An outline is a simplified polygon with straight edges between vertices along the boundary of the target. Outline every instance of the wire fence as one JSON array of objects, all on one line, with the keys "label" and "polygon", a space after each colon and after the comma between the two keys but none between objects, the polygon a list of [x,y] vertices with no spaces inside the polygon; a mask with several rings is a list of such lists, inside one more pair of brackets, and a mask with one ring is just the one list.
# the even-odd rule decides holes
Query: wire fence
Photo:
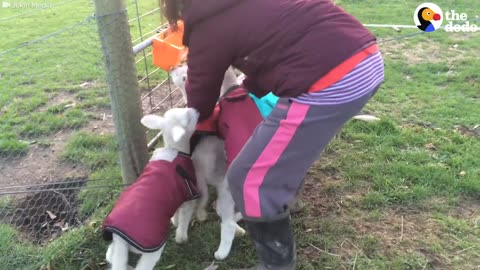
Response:
[{"label": "wire fence", "polygon": [[0,219],[2,226],[6,225],[14,228],[20,232],[23,239],[34,245],[45,245],[71,229],[82,225],[92,213],[96,209],[105,205],[110,201],[112,201],[121,189],[122,185],[117,183],[116,185],[110,180],[89,180],[85,178],[83,179],[72,179],[65,181],[41,184],[34,184],[26,186],[9,186],[0,188]]},{"label": "wire fence", "polygon": [[[44,8],[37,8],[33,5],[21,7],[4,7],[0,16],[0,30],[2,37],[0,44],[0,136],[0,236],[3,245],[0,249],[0,269],[23,269],[29,259],[41,256],[41,252],[33,252],[23,259],[15,250],[18,240],[42,248],[64,234],[85,224],[97,209],[109,205],[125,186],[121,180],[112,114],[97,23],[92,3],[85,0],[72,0],[52,3]],[[169,80],[168,74],[152,65],[151,47],[135,54],[135,63],[143,110],[144,114],[162,112],[169,108],[182,105],[181,95]],[[127,5],[132,45],[136,45],[154,35],[166,27],[160,15],[157,1],[146,2],[129,1]],[[148,134],[148,140],[153,138],[158,134]],[[8,3],[15,6],[20,3]]]}]

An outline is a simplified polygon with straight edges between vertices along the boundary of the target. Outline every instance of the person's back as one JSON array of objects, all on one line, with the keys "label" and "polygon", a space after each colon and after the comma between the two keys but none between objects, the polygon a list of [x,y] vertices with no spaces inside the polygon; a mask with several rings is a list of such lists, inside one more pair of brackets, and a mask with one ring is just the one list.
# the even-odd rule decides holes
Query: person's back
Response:
[{"label": "person's back", "polygon": [[[213,76],[221,73],[215,69],[231,64],[246,74],[245,86],[259,97],[271,92],[280,97],[294,97],[306,92],[311,85],[329,71],[363,48],[375,41],[375,37],[353,17],[328,0],[192,0],[184,14],[185,26],[185,42],[191,51],[188,57],[189,68],[201,65],[206,76]],[[192,92],[197,88],[208,89],[217,89],[216,80],[205,78],[198,87],[190,81]],[[209,66],[202,65],[207,57],[212,58]],[[196,101],[192,100],[193,105],[197,105]]]}]

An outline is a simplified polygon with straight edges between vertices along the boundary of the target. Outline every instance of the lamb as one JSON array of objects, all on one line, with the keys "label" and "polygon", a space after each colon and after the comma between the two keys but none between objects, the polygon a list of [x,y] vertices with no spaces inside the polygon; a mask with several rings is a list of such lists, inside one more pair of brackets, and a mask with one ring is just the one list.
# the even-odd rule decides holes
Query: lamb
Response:
[{"label": "lamb", "polygon": [[[187,242],[188,238],[188,225],[194,212],[198,221],[204,221],[207,217],[206,207],[208,202],[208,186],[214,186],[217,192],[216,211],[221,220],[221,239],[220,244],[214,255],[217,260],[223,260],[229,255],[235,235],[240,236],[245,235],[246,231],[236,223],[242,218],[240,213],[235,213],[235,209],[234,202],[228,187],[228,183],[225,178],[227,166],[223,140],[216,136],[204,136],[199,141],[192,154],[192,159],[194,164],[198,187],[201,195],[198,200],[185,203],[178,211],[172,220],[173,226],[177,226],[175,239],[177,243]],[[181,91],[186,102],[185,82],[187,78],[187,66],[183,65],[176,68],[170,72],[173,82]],[[237,85],[237,76],[231,66],[225,74],[223,83],[221,89],[221,95],[224,95],[228,90]]]},{"label": "lamb", "polygon": [[[187,101],[187,97],[185,88],[185,84],[187,79],[187,74],[188,68],[186,64],[180,65],[171,70],[169,74],[171,78],[174,85],[178,87],[182,94],[183,101],[186,103]],[[224,76],[224,80],[221,87],[221,92],[220,90],[221,95],[225,94],[230,88],[236,85],[240,85],[245,77],[244,74],[237,75],[236,71],[231,67],[229,67]]]},{"label": "lamb", "polygon": [[[196,110],[188,108],[174,108],[167,111],[164,116],[148,115],[141,119],[142,124],[148,128],[162,130],[163,134],[164,147],[156,149],[139,179],[123,192],[112,211],[106,218],[103,225],[103,235],[106,240],[112,240],[106,254],[106,258],[113,270],[128,270],[128,251],[142,255],[135,269],[140,270],[152,270],[159,260],[164,249],[170,227],[170,220],[180,206],[186,202],[194,201],[201,195],[197,188],[193,163],[190,154],[190,139],[195,130],[199,115]],[[180,214],[179,220],[184,219]]]},{"label": "lamb", "polygon": [[[229,254],[234,236],[234,228],[238,235],[244,235],[245,231],[235,223],[242,218],[240,213],[234,213],[234,205],[225,176],[228,165],[238,153],[241,142],[245,142],[249,132],[253,132],[253,128],[261,121],[263,117],[267,117],[277,98],[271,93],[264,98],[260,99],[250,96],[255,102],[262,115],[251,115],[248,120],[232,116],[232,111],[244,109],[252,104],[247,102],[240,105],[227,105],[228,117],[221,112],[215,118],[219,120],[224,116],[239,122],[235,124],[240,128],[241,132],[234,131],[230,134],[233,144],[227,145],[218,136],[206,136],[201,138],[192,155],[201,196],[197,202],[188,202],[189,206],[185,208],[181,207],[178,211],[189,211],[180,216],[188,218],[188,222],[183,220],[176,230],[176,239],[179,244],[187,240],[188,224],[196,206],[196,216],[199,221],[205,220],[207,215],[206,206],[208,199],[208,185],[215,186],[219,197],[216,203],[217,214],[222,218],[221,243],[214,256],[218,260],[225,259]],[[235,68],[231,67],[226,71],[220,93],[223,98],[227,91],[237,97],[247,95],[248,91],[240,87],[245,77],[242,73],[236,75]],[[187,79],[187,65],[177,67],[170,72],[173,83],[181,90],[185,103],[187,99],[185,88],[185,83]],[[289,209],[293,212],[299,211],[302,206],[301,195],[303,188],[303,184],[295,199],[289,203]],[[223,124],[219,121],[216,128],[222,133],[229,132]],[[172,222],[176,227],[179,222],[177,214]],[[225,146],[229,149],[229,157],[225,152]],[[226,104],[229,97],[220,102]]]}]

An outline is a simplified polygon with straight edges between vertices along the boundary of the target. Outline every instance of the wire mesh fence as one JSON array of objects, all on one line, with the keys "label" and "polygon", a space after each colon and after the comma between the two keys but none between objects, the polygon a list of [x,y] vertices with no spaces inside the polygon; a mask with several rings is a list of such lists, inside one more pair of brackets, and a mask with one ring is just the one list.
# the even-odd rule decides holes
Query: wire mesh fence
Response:
[{"label": "wire mesh fence", "polygon": [[[4,37],[0,42],[0,126],[0,236],[3,245],[0,249],[0,269],[24,269],[30,260],[43,256],[39,250],[66,233],[85,224],[98,209],[109,205],[124,187],[121,179],[108,86],[105,78],[104,63],[96,18],[92,2],[84,0],[72,0],[60,2],[50,2],[40,8],[34,3],[18,3],[8,2],[10,6],[4,6],[0,19],[0,31]],[[151,48],[147,48],[135,54],[135,65],[144,114],[162,112],[171,107],[182,105],[180,92],[171,84],[168,74],[152,65]],[[165,27],[156,1],[146,2],[128,1],[127,7],[132,43],[135,45],[154,35]],[[33,246],[24,257],[20,256],[18,250],[23,243]],[[148,134],[149,141],[158,134]]]},{"label": "wire mesh fence", "polygon": [[89,180],[85,178],[83,179],[69,179],[68,181],[40,184],[36,184],[25,186],[5,186],[0,188],[0,223],[10,226],[18,230],[21,234],[22,238],[35,245],[44,245],[71,229],[82,225],[88,217],[94,210],[112,200],[122,188],[122,184],[113,185],[112,180]]}]

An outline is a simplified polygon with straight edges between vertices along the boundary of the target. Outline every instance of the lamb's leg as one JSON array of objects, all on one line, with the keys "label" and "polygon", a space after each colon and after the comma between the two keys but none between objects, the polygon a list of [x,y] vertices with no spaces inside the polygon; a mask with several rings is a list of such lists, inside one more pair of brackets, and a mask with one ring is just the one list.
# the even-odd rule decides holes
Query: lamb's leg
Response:
[{"label": "lamb's leg", "polygon": [[198,200],[196,212],[196,218],[200,221],[205,221],[207,218],[207,212],[206,208],[208,203],[209,196],[208,191],[208,185],[206,181],[206,179],[200,169],[198,174],[197,177],[197,186],[199,190],[200,194],[200,197],[196,200]]},{"label": "lamb's leg", "polygon": [[171,219],[171,222],[174,227],[178,227],[179,221],[179,211],[180,207],[179,210],[178,208],[174,215]]},{"label": "lamb's leg", "polygon": [[228,185],[226,180],[217,186],[218,197],[216,205],[216,210],[221,219],[221,239],[220,244],[218,250],[214,253],[216,260],[223,260],[229,255],[235,234],[245,234],[245,232],[242,228],[238,226],[235,220],[234,202],[229,190],[228,189]]},{"label": "lamb's leg", "polygon": [[124,241],[121,237],[115,234],[113,234],[113,240],[108,249],[106,257],[107,261],[111,264],[111,270],[128,270],[128,243]]},{"label": "lamb's leg", "polygon": [[158,251],[151,253],[143,253],[139,260],[135,269],[136,270],[153,270],[153,269],[159,260],[166,244],[164,244]]},{"label": "lamb's leg", "polygon": [[236,214],[235,212],[234,220],[237,222],[243,219],[243,215],[239,212],[237,212]]},{"label": "lamb's leg", "polygon": [[197,187],[200,193],[200,198],[198,198],[196,213],[196,218],[200,221],[205,221],[207,217],[207,213],[206,209],[209,197],[208,188],[207,177],[212,177],[206,172],[212,171],[211,164],[210,165],[211,160],[207,160],[204,155],[205,149],[208,145],[208,141],[201,139],[201,140],[194,151],[192,157],[195,169],[195,174],[197,181]]},{"label": "lamb's leg", "polygon": [[197,200],[191,200],[193,201],[188,201],[183,204],[179,209],[178,216],[178,226],[176,230],[176,234],[175,239],[177,243],[183,243],[187,241],[188,239],[188,230],[192,216],[196,206]]}]

